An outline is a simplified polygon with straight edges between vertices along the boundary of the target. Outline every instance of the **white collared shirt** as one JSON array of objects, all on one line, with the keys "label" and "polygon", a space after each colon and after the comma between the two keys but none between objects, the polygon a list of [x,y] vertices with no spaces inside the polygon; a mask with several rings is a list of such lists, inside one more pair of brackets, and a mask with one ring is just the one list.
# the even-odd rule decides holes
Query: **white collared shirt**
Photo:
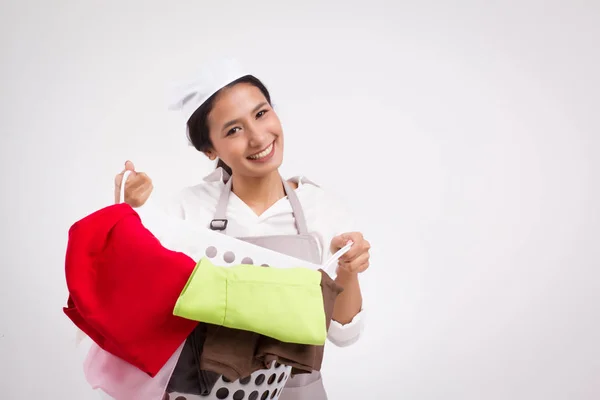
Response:
[{"label": "white collared shirt", "polygon": [[[329,196],[317,185],[302,177],[296,177],[289,179],[299,184],[295,191],[303,208],[308,230],[318,238],[322,263],[331,256],[330,243],[333,237],[339,234],[356,230],[349,213],[345,211],[344,207]],[[298,234],[290,202],[285,197],[281,199],[259,216],[232,191],[227,208],[227,235],[235,237]],[[208,227],[215,214],[217,203],[225,185],[223,181],[223,170],[219,168],[204,178],[202,183],[183,189],[166,208],[169,216],[188,221],[195,225]],[[332,319],[328,333],[328,339],[337,346],[342,347],[350,345],[357,341],[364,327],[364,314],[361,310],[352,321],[343,325]],[[153,201],[151,196],[144,208]]]}]

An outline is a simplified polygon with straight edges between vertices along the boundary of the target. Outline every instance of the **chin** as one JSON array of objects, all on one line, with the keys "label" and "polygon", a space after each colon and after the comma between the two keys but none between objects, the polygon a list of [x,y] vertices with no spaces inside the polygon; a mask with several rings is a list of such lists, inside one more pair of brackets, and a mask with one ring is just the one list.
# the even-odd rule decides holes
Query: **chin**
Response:
[{"label": "chin", "polygon": [[255,177],[257,178],[266,176],[278,170],[282,163],[281,161],[277,161],[273,160],[275,161],[260,166],[256,166],[252,165],[247,168],[245,168],[249,176]]}]

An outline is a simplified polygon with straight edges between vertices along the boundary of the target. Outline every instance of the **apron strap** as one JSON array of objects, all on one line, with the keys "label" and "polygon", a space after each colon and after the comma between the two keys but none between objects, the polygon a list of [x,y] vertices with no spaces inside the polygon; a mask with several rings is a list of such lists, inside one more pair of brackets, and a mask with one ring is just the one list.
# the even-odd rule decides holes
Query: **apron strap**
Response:
[{"label": "apron strap", "polygon": [[223,231],[226,229],[228,221],[226,218],[226,214],[229,197],[231,190],[232,183],[232,179],[230,177],[226,183],[220,195],[217,205],[214,217],[210,224],[210,229],[214,230]]},{"label": "apron strap", "polygon": [[299,234],[308,234],[308,230],[305,216],[300,202],[294,190],[293,190],[285,179],[282,179],[283,185],[292,209],[294,215],[295,221]]},{"label": "apron strap", "polygon": [[[215,213],[214,218],[210,223],[210,229],[223,232],[226,229],[228,222],[226,215],[232,183],[232,179],[229,178],[220,194]],[[308,230],[305,216],[300,202],[295,192],[283,178],[282,180],[283,186],[291,206],[293,213],[297,229],[300,234],[307,234]]]}]

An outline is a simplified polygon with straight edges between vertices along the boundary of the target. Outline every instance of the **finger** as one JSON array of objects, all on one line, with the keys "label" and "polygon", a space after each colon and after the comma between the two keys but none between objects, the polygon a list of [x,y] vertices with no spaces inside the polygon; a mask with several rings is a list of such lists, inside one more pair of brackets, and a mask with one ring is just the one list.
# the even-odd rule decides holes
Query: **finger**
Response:
[{"label": "finger", "polygon": [[354,243],[348,252],[347,252],[340,257],[340,261],[347,263],[351,262],[354,260],[363,253],[361,246],[357,243]]},{"label": "finger", "polygon": [[[151,180],[148,175],[142,172],[136,172],[134,171],[129,175],[128,180],[128,185],[135,185],[135,187],[141,186],[146,184],[150,182]],[[131,179],[131,183],[129,183],[129,179]]]},{"label": "finger", "polygon": [[127,183],[127,191],[132,193],[136,195],[140,195],[152,187],[152,183],[149,177],[143,177],[139,174],[132,178],[131,183]]},{"label": "finger", "polygon": [[349,264],[347,265],[339,265],[337,270],[338,274],[341,271],[350,274],[357,274],[362,272],[367,268],[368,264],[368,263],[359,267],[353,266]]},{"label": "finger", "polygon": [[153,187],[152,185],[148,185],[143,191],[140,196],[140,199],[145,203],[149,197],[153,189]]},{"label": "finger", "polygon": [[142,184],[152,183],[151,179],[146,173],[142,172],[136,172],[136,177],[139,177]]},{"label": "finger", "polygon": [[354,242],[354,243],[349,251],[340,258],[342,260],[346,262],[350,262],[356,259],[359,255],[363,253],[368,252],[370,245],[364,240]]},{"label": "finger", "polygon": [[348,262],[344,261],[340,261],[340,265],[349,271],[354,272],[355,272],[363,265],[369,262],[369,258],[370,258],[368,253],[362,253],[357,257],[353,260]]},{"label": "finger", "polygon": [[123,177],[122,173],[120,173],[116,175],[114,179],[115,189],[116,190],[118,190],[121,184],[122,178]]},{"label": "finger", "polygon": [[358,267],[362,264],[369,261],[370,257],[369,253],[362,253],[350,261],[343,261],[342,259],[342,264],[345,264],[350,266],[350,268],[354,269]]},{"label": "finger", "polygon": [[357,273],[361,273],[365,271],[369,268],[370,264],[370,262],[365,262],[367,263],[363,264],[357,268]]},{"label": "finger", "polygon": [[362,235],[358,232],[351,232],[347,233],[344,233],[334,237],[331,242],[331,247],[332,253],[340,249],[346,245],[350,241],[355,242],[362,240]]},{"label": "finger", "polygon": [[129,199],[136,199],[140,198],[146,189],[147,189],[145,184],[136,179],[133,179],[130,185],[128,182],[125,190],[126,196]]},{"label": "finger", "polygon": [[133,207],[138,207],[144,204],[149,196],[152,190],[151,185],[144,185],[131,192],[127,197],[127,202]]},{"label": "finger", "polygon": [[349,273],[361,273],[368,269],[371,263],[367,262],[360,265],[355,265],[351,264],[341,265],[338,266],[339,270],[342,270]]},{"label": "finger", "polygon": [[341,235],[335,236],[332,240],[330,245],[332,253],[340,249],[346,245],[348,241],[347,235],[343,234]]},{"label": "finger", "polygon": [[128,187],[126,191],[125,192],[125,202],[133,206],[135,206],[140,196],[140,188]]},{"label": "finger", "polygon": [[152,190],[152,184],[149,182],[145,180],[141,181],[137,182],[136,181],[137,185],[134,192],[135,192],[136,196],[141,197],[142,197],[150,191]]}]

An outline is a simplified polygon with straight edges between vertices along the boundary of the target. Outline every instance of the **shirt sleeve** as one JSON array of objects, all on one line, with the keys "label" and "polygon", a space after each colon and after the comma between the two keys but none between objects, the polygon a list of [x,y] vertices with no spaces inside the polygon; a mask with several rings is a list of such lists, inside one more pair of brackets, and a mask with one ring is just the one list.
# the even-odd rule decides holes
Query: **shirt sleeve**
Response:
[{"label": "shirt sleeve", "polygon": [[330,342],[339,347],[346,347],[351,345],[358,341],[364,329],[364,311],[361,309],[358,314],[356,314],[352,321],[343,325],[336,321],[332,320],[329,328],[327,337]]},{"label": "shirt sleeve", "polygon": [[[356,225],[355,221],[347,206],[342,202],[330,195],[323,192],[321,197],[320,218],[322,222],[323,247],[323,262],[332,256],[330,245],[332,239],[339,234],[356,231],[360,231]],[[362,308],[349,323],[345,324],[332,320],[328,332],[328,340],[335,345],[339,347],[347,347],[357,342],[361,336],[365,325],[365,312]]]}]

